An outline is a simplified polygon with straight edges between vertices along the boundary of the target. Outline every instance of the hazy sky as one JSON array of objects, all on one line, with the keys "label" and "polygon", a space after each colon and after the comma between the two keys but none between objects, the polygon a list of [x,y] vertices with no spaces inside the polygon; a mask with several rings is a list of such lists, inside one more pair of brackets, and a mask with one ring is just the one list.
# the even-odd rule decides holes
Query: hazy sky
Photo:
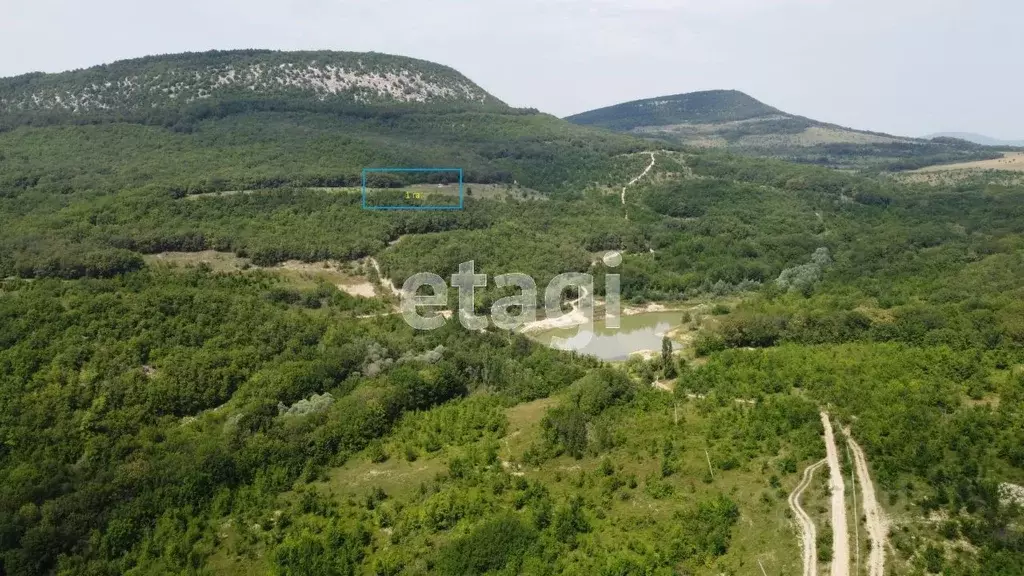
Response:
[{"label": "hazy sky", "polygon": [[161,2],[130,0],[0,0],[0,77],[38,70],[53,72],[149,54],[234,48],[319,49],[374,51],[408,55],[451,65],[509,104],[534,107],[561,116],[628,100],[713,88],[736,88],[785,111],[858,128],[915,136],[938,131],[973,131],[999,138],[1024,138],[1024,3],[1017,0],[223,0],[177,0]]}]

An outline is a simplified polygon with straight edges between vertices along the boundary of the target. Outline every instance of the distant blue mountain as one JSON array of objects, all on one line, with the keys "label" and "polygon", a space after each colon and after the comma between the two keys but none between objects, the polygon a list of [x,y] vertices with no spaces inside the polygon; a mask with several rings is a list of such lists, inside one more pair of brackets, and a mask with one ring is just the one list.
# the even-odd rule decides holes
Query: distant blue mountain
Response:
[{"label": "distant blue mountain", "polygon": [[947,133],[939,133],[928,135],[923,138],[928,139],[943,137],[947,137],[960,139],[986,146],[1017,146],[1024,147],[1024,140],[1000,140],[982,135],[973,133],[953,132]]}]

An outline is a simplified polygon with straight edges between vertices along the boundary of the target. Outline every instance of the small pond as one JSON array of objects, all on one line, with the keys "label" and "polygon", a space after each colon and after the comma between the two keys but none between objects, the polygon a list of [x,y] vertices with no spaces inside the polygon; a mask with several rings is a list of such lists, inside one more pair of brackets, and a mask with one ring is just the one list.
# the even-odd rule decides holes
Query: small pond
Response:
[{"label": "small pond", "polygon": [[[623,361],[628,359],[630,354],[643,351],[654,351],[660,353],[663,337],[682,323],[683,312],[653,312],[620,317],[620,328],[607,328],[602,314],[591,329],[585,326],[547,330],[529,334],[530,338],[555,348],[575,351],[610,361]],[[674,343],[676,350],[680,347],[679,343]]]}]

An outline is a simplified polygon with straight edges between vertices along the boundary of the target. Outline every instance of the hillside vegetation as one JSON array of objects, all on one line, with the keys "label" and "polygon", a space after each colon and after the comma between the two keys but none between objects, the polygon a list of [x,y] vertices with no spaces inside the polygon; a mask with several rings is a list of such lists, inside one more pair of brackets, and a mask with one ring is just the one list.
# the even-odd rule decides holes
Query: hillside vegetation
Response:
[{"label": "hillside vegetation", "polygon": [[[399,106],[322,102],[291,92],[260,102],[259,91],[206,109],[185,107],[166,117],[29,111],[0,136],[0,575],[270,574],[275,575],[629,575],[800,574],[800,539],[786,500],[807,467],[823,459],[821,409],[863,446],[890,529],[886,573],[916,576],[1018,576],[1024,572],[1023,511],[1004,490],[1024,480],[1024,186],[975,180],[926,186],[783,161],[654,142],[490,104],[411,102]],[[625,303],[701,301],[707,305],[674,312],[691,337],[676,355],[668,338],[660,355],[615,364],[543,347],[518,332],[466,330],[454,319],[435,331],[414,331],[393,310],[393,297],[357,297],[339,290],[332,275],[291,275],[271,264],[301,259],[301,269],[385,276],[399,284],[418,271],[448,276],[471,259],[482,274],[527,273],[541,285],[560,272],[591,272],[600,298],[607,273],[620,274]],[[469,182],[464,211],[387,213],[362,210],[356,180],[362,167],[406,163],[465,166]],[[215,267],[178,256],[210,249],[236,264]],[[816,486],[804,502],[814,519],[826,517],[826,495]],[[504,196],[472,194],[474,182],[506,182]],[[505,292],[489,289],[476,293],[481,315]],[[623,252],[623,263],[611,271],[600,259],[610,249]],[[375,183],[381,190],[413,183],[397,179]]]},{"label": "hillside vegetation", "polygon": [[[410,59],[370,54],[330,53],[287,53],[248,51],[210,53],[144,58],[76,72],[2,80],[10,103],[17,93],[30,100],[50,89],[67,95],[106,85],[103,78],[129,77],[145,89],[108,90],[109,105],[66,108],[56,105],[22,106],[17,114],[0,116],[0,190],[3,254],[0,258],[1,275],[80,277],[134,269],[138,262],[125,251],[199,250],[212,249],[239,251],[264,264],[291,259],[351,258],[365,256],[403,233],[451,228],[433,215],[417,219],[425,224],[406,227],[404,215],[385,220],[359,210],[358,197],[363,167],[461,167],[467,183],[498,183],[561,196],[591,185],[612,186],[632,172],[632,153],[652,146],[635,138],[596,132],[534,111],[509,109],[449,68]],[[178,203],[185,196],[216,192],[245,192],[274,190],[268,196],[228,198],[229,211],[246,215],[232,224],[206,210],[211,201]],[[323,84],[312,66],[362,67],[358,81],[368,80],[377,92]],[[368,184],[376,189],[431,182],[442,175],[392,175],[374,175]],[[216,83],[210,94],[204,83],[227,68],[265,70],[259,82],[235,74],[235,83]],[[100,208],[119,213],[93,220],[87,229],[64,226],[67,213]],[[381,75],[421,79],[435,87],[393,95]],[[279,236],[278,241],[253,241],[254,220],[285,219],[259,232]],[[316,232],[290,222],[307,208],[313,212]],[[289,206],[295,188],[333,189],[303,195],[304,201]],[[289,84],[287,73],[302,69],[312,83]],[[204,93],[208,98],[174,96],[164,84],[170,78],[176,95]],[[213,201],[214,211],[224,214],[225,201]],[[339,216],[350,223],[345,229],[336,227]],[[276,217],[266,209],[272,204],[283,213]],[[280,235],[291,235],[296,242],[280,240]]]},{"label": "hillside vegetation", "polygon": [[59,74],[36,73],[0,80],[0,112],[18,117],[43,113],[69,113],[82,117],[112,115],[146,114],[155,109],[180,109],[194,104],[253,98],[264,100],[283,98],[323,102],[365,104],[392,104],[405,102],[474,104],[505,107],[501,102],[451,68],[416,59],[372,53],[332,52],[282,52],[247,50],[145,57]]}]

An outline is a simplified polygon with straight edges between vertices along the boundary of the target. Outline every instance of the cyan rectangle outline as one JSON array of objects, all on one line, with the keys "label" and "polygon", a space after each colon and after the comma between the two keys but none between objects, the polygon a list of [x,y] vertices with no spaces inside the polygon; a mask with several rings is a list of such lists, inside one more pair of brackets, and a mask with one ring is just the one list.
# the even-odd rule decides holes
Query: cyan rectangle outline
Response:
[{"label": "cyan rectangle outline", "polygon": [[[460,210],[464,209],[464,173],[462,168],[364,168],[362,171],[362,208],[368,210]],[[458,206],[452,205],[418,206],[367,206],[367,173],[384,173],[388,172],[457,172],[459,175],[459,202]]]}]

